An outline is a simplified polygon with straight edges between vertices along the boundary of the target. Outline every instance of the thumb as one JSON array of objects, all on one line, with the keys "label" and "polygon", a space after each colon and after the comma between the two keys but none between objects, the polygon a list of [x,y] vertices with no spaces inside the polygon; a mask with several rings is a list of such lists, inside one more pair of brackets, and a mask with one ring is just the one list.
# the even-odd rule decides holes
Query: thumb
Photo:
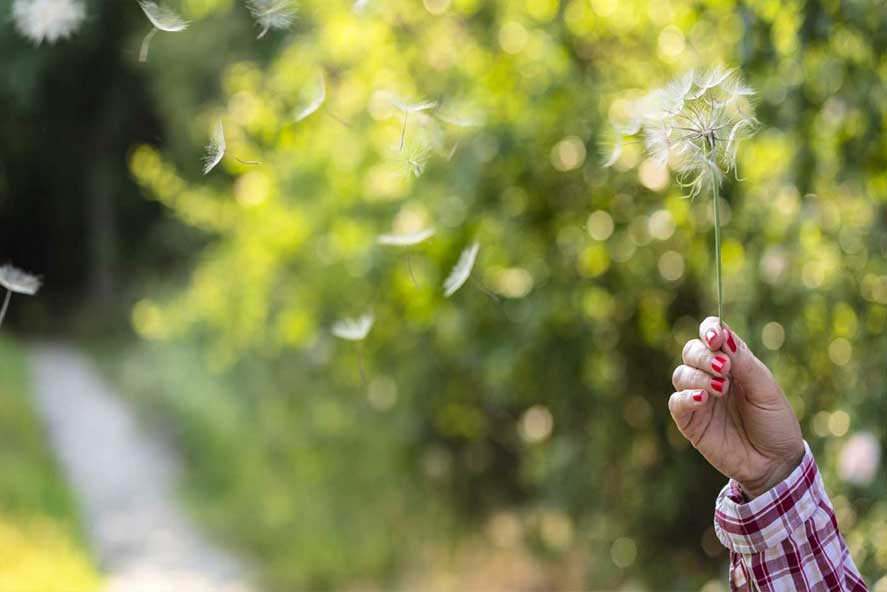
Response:
[{"label": "thumb", "polygon": [[765,400],[782,396],[782,392],[769,369],[752,352],[744,340],[733,331],[726,323],[723,330],[724,343],[722,349],[731,359],[731,374],[735,384],[742,386],[750,400]]}]

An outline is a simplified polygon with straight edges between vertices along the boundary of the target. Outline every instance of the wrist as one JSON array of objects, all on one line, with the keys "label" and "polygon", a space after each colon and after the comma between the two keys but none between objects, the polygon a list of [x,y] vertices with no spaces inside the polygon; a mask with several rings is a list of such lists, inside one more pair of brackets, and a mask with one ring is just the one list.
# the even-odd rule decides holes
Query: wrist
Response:
[{"label": "wrist", "polygon": [[787,478],[801,463],[803,459],[805,451],[803,442],[799,449],[773,465],[769,471],[768,471],[758,479],[739,483],[742,490],[748,497],[750,501],[765,493]]}]

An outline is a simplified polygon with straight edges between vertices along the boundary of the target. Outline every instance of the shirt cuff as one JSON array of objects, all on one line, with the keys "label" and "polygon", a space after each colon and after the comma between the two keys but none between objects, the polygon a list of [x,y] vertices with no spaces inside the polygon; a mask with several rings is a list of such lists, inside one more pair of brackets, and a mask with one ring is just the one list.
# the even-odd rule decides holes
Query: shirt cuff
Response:
[{"label": "shirt cuff", "polygon": [[821,477],[809,446],[805,441],[805,453],[799,466],[784,480],[763,494],[749,501],[738,484],[732,479],[722,490],[717,498],[714,524],[716,534],[721,543],[732,552],[746,554],[761,552],[773,547],[789,537],[793,530],[801,526],[812,516],[819,506],[821,499],[827,499]]}]

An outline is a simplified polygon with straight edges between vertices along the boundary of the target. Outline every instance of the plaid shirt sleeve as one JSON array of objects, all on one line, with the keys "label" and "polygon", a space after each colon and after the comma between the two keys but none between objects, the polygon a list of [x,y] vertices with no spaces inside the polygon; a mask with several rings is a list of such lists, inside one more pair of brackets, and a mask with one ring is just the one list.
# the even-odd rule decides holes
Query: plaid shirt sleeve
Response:
[{"label": "plaid shirt sleeve", "polygon": [[809,447],[805,442],[805,454],[801,463],[786,479],[750,502],[737,483],[732,480],[722,490],[716,502],[715,529],[718,539],[730,550],[730,590],[734,592],[829,591],[866,592],[867,588],[854,563],[839,530],[832,505],[827,495],[816,464]]}]

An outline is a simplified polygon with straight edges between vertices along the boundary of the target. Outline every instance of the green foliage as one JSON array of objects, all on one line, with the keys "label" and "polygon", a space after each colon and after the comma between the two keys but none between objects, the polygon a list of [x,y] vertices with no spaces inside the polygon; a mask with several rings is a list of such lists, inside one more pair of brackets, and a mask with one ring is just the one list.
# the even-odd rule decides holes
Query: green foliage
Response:
[{"label": "green foliage", "polygon": [[28,387],[26,359],[9,341],[0,341],[0,393],[3,403],[0,407],[0,589],[40,592],[49,592],[75,589],[86,591],[99,590],[99,575],[84,544],[75,506],[58,468],[48,449],[43,428],[33,410]]},{"label": "green foliage", "polygon": [[[359,14],[346,2],[306,1],[293,34],[272,33],[255,50],[243,8],[207,0],[185,3],[198,18],[190,34],[156,40],[149,68],[171,134],[169,148],[137,147],[130,157],[131,171],[150,197],[208,238],[184,290],[159,287],[133,310],[134,327],[146,338],[192,354],[178,362],[163,353],[133,384],[161,384],[194,461],[193,489],[213,519],[264,560],[270,579],[281,587],[385,580],[410,558],[409,531],[429,524],[411,502],[413,492],[429,490],[430,503],[455,509],[468,533],[478,535],[477,521],[503,510],[519,512],[523,542],[549,561],[565,561],[581,549],[585,572],[576,587],[663,586],[690,588],[718,576],[724,557],[713,537],[709,508],[722,481],[675,433],[666,409],[671,370],[700,320],[715,310],[710,201],[686,201],[665,171],[641,161],[637,176],[624,173],[642,158],[638,147],[626,150],[613,171],[603,170],[594,154],[607,135],[609,107],[689,66],[738,65],[759,94],[760,133],[739,152],[741,181],[723,187],[725,316],[775,370],[800,416],[829,481],[855,559],[869,578],[887,568],[887,543],[875,536],[887,504],[874,495],[886,483],[883,470],[870,488],[852,488],[835,478],[835,457],[847,433],[869,428],[884,442],[887,276],[887,178],[884,143],[887,70],[882,3],[725,2],[503,1],[444,0],[372,2]],[[440,286],[461,250],[475,239],[481,244],[476,277],[500,298],[498,304],[471,284],[446,300]],[[372,309],[378,322],[363,347],[333,340],[328,328],[336,319]],[[199,151],[220,117],[228,138],[228,156],[209,177],[201,178]],[[376,236],[393,228],[408,232],[433,223],[439,234],[408,253],[375,245]],[[404,120],[384,94],[439,101],[439,111],[409,115],[404,153],[397,149]],[[325,74],[328,98],[319,112],[296,124],[292,117],[314,94],[319,74]],[[421,177],[411,174],[403,158],[426,141],[433,153]],[[458,128],[435,116],[449,110],[483,125]],[[540,508],[556,509],[554,522],[530,518]]]}]

